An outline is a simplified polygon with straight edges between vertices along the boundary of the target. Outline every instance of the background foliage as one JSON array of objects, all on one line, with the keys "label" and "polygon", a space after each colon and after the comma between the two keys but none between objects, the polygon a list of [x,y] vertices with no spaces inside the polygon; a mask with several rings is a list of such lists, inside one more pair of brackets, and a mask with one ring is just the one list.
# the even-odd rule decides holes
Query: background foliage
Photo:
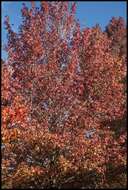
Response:
[{"label": "background foliage", "polygon": [[126,27],[123,18],[112,18],[105,31],[103,32],[98,24],[92,28],[86,28],[81,31],[79,24],[75,19],[75,14],[76,8],[75,3],[70,4],[67,2],[50,2],[42,1],[40,8],[36,8],[33,1],[31,10],[23,3],[22,14],[23,21],[19,33],[15,33],[12,29],[9,22],[9,16],[5,20],[5,25],[8,32],[8,43],[5,48],[8,53],[8,58],[6,62],[2,62],[2,182],[3,188],[47,188],[54,187],[61,188],[65,187],[84,188],[109,188],[126,187],[126,100]]}]

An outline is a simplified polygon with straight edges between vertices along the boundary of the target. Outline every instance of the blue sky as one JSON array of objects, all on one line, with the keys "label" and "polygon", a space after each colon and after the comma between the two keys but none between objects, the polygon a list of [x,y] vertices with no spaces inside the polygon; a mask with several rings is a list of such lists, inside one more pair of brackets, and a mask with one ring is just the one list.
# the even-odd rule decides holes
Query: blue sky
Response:
[{"label": "blue sky", "polygon": [[[126,1],[109,1],[111,2],[99,1],[94,2],[92,1],[85,1],[81,2],[77,1],[77,7],[76,18],[79,19],[81,27],[82,28],[87,27],[91,27],[97,24],[97,23],[100,24],[100,25],[103,31],[105,28],[105,27],[113,16],[117,17],[121,16],[122,17],[126,20]],[[10,1],[2,2],[2,45],[7,42],[7,34],[3,24],[5,15],[7,15],[11,18],[10,19],[11,24],[15,24],[11,27],[17,32],[18,31],[18,27],[22,20],[21,17],[21,11],[22,3],[25,1],[16,2]],[[6,51],[5,53],[2,49],[2,58],[5,59],[6,59],[7,56]],[[24,2],[29,6],[30,6],[30,2]],[[40,2],[36,2],[37,6],[39,3]]]}]

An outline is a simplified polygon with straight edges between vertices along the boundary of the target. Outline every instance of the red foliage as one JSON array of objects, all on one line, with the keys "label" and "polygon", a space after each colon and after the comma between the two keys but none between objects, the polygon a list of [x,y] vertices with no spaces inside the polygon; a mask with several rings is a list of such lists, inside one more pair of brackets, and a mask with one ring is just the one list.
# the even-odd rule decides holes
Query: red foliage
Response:
[{"label": "red foliage", "polygon": [[106,32],[108,36],[111,40],[111,46],[112,52],[113,54],[117,54],[121,56],[126,57],[127,48],[126,39],[126,28],[125,23],[122,17],[117,18],[113,17],[110,22],[106,28]]},{"label": "red foliage", "polygon": [[[74,187],[90,187],[94,188],[99,187],[111,187],[109,176],[110,173],[116,171],[119,167],[126,168],[126,149],[125,145],[126,139],[126,134],[125,127],[118,123],[116,129],[119,127],[124,132],[119,131],[117,132],[111,123],[115,120],[121,120],[126,112],[126,102],[125,85],[122,81],[126,78],[126,65],[122,56],[112,54],[112,40],[107,36],[106,32],[102,32],[99,26],[81,31],[79,24],[75,20],[75,3],[70,7],[68,2],[51,2],[41,1],[41,10],[36,9],[33,3],[30,10],[24,5],[22,9],[23,22],[20,28],[20,32],[17,34],[13,32],[10,26],[8,16],[5,23],[8,33],[8,45],[7,43],[8,58],[7,63],[2,65],[2,141],[3,145],[2,152],[2,181],[4,187],[13,188],[28,188],[32,187],[36,188],[45,187],[69,187],[74,185]],[[115,179],[115,172],[111,178]]]}]

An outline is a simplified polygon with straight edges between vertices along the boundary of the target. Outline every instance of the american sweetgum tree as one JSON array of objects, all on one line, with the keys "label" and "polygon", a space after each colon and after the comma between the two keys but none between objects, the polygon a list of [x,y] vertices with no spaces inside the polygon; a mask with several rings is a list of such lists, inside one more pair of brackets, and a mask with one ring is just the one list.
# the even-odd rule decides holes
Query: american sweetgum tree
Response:
[{"label": "american sweetgum tree", "polygon": [[[126,151],[126,136],[125,123],[122,119],[126,113],[126,95],[124,82],[126,75],[126,63],[123,55],[115,54],[112,53],[112,39],[108,36],[107,31],[103,32],[98,25],[92,28],[86,28],[81,31],[79,23],[75,19],[75,15],[76,7],[75,3],[61,2],[50,2],[42,1],[38,9],[32,1],[32,8],[28,9],[24,3],[22,10],[22,24],[19,29],[19,33],[15,33],[12,29],[7,16],[5,22],[8,33],[8,42],[6,49],[8,56],[6,63],[2,64],[2,178],[3,188],[26,188],[73,187],[99,188],[110,187],[125,187]],[[121,178],[121,184],[118,183],[117,178]],[[117,32],[115,38],[121,33]],[[112,22],[117,24],[118,20]],[[108,27],[110,31],[112,27]]]}]

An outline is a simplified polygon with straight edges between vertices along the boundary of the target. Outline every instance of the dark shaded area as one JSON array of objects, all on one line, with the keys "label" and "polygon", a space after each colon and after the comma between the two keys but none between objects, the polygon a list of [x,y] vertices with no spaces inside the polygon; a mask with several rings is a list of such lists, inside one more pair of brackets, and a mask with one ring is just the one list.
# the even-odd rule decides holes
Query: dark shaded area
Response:
[{"label": "dark shaded area", "polygon": [[94,189],[99,188],[97,189],[108,188],[121,188],[125,189],[126,187],[127,180],[126,177],[126,168],[123,167],[125,166],[121,166],[119,167],[114,168],[109,169],[109,173],[107,170],[106,176],[102,176],[104,175],[98,173],[94,170],[89,171],[87,170],[82,169],[78,172],[71,171],[71,170],[66,173],[62,175],[58,168],[58,172],[53,178],[54,169],[50,168],[50,170],[44,175],[37,175],[31,176],[33,177],[27,176],[25,177],[21,176],[22,179],[18,182],[16,177],[16,180],[13,179],[13,180],[12,184],[13,188],[23,189],[30,188],[34,188],[38,189],[43,188],[48,189],[52,188],[63,189],[70,189],[68,188],[74,189],[78,188]]},{"label": "dark shaded area", "polygon": [[110,21],[108,25],[106,27],[105,31],[108,36],[112,41],[111,46],[112,50],[112,54],[114,55],[118,55],[126,57],[127,47],[127,42],[126,25],[124,19],[120,17],[118,18],[113,17]]},{"label": "dark shaded area", "polygon": [[109,127],[110,129],[111,130],[115,132],[115,138],[118,138],[121,134],[125,133],[127,128],[126,129],[127,125],[127,113],[125,113],[123,117],[119,119],[110,121],[106,120],[108,121],[103,121],[102,124],[104,127]]}]

